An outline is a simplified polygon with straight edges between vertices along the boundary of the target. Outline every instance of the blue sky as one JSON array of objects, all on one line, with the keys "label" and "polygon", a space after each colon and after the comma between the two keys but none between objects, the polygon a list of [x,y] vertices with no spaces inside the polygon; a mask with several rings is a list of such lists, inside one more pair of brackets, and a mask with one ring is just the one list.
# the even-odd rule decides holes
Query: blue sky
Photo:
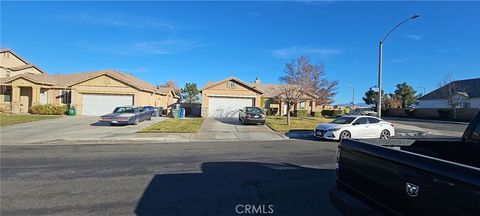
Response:
[{"label": "blue sky", "polygon": [[427,92],[436,88],[446,73],[452,73],[454,79],[479,78],[480,74],[480,2],[279,2],[9,2],[1,1],[1,48],[9,48],[51,74],[90,71],[110,68],[127,72],[155,84],[174,79],[182,86],[187,82],[196,82],[201,88],[208,81],[215,81],[230,76],[235,76],[246,81],[252,81],[257,77],[266,83],[278,83],[278,77],[282,75],[285,63],[301,55],[307,55],[315,62],[324,62],[328,79],[340,81],[335,103],[339,104],[351,102],[351,84],[356,87],[356,102],[361,101],[362,94],[377,82],[378,42],[397,23],[415,13],[421,14],[420,18],[406,23],[390,35],[384,45],[384,88],[387,93],[393,91],[396,83],[406,82],[423,92],[424,87]]}]

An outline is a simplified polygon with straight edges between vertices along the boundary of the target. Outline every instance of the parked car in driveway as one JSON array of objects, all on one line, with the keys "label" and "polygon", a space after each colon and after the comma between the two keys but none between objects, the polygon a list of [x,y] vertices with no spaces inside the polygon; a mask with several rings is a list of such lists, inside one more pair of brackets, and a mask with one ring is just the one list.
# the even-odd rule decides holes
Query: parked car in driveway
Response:
[{"label": "parked car in driveway", "polygon": [[101,116],[99,121],[102,122],[107,122],[111,124],[112,125],[122,125],[131,124],[135,125],[139,123],[140,122],[147,120],[151,120],[152,116],[152,111],[147,110],[142,108],[143,107],[126,106],[122,106],[120,107],[116,107],[112,113],[105,115]]},{"label": "parked car in driveway", "polygon": [[395,135],[395,131],[392,123],[388,122],[376,117],[371,116],[357,115],[348,115],[337,118],[333,121],[329,123],[325,123],[321,124],[316,127],[314,135],[319,138],[335,140],[347,139],[352,138],[378,138],[387,139]]},{"label": "parked car in driveway", "polygon": [[160,116],[159,109],[157,107],[149,106],[145,106],[142,108],[146,110],[144,111],[150,111],[152,116],[156,116],[156,115],[158,112]]},{"label": "parked car in driveway", "polygon": [[266,115],[264,111],[261,108],[257,107],[243,107],[245,108],[238,110],[240,111],[239,115],[239,119],[244,125],[247,124],[251,123],[260,124],[265,124]]}]

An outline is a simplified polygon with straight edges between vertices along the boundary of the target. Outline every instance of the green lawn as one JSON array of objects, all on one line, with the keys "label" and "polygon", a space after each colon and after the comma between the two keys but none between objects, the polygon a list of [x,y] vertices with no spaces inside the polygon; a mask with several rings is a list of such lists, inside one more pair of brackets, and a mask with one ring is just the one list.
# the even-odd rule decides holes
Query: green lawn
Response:
[{"label": "green lawn", "polygon": [[156,123],[145,128],[140,131],[142,133],[196,133],[199,129],[201,125],[204,120],[204,118],[186,118],[182,119],[168,119],[158,123]]},{"label": "green lawn", "polygon": [[285,116],[267,116],[266,123],[267,127],[268,126],[275,131],[280,132],[286,132],[292,130],[314,130],[314,129],[318,124],[332,121],[332,119],[330,119],[322,117],[291,117],[291,124],[289,127],[287,124],[287,117]]},{"label": "green lawn", "polygon": [[0,113],[0,126],[4,126],[16,124],[35,121],[56,118],[61,117],[59,116],[43,115],[39,115],[19,114],[14,114]]}]

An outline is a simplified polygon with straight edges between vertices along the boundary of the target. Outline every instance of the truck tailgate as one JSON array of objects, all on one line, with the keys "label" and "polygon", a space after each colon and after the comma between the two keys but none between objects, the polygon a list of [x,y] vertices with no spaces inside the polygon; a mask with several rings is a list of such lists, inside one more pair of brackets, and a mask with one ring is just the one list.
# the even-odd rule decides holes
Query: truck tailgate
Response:
[{"label": "truck tailgate", "polygon": [[341,151],[337,177],[339,183],[399,214],[406,215],[480,215],[480,169],[409,152],[355,140],[344,140],[339,147]]}]

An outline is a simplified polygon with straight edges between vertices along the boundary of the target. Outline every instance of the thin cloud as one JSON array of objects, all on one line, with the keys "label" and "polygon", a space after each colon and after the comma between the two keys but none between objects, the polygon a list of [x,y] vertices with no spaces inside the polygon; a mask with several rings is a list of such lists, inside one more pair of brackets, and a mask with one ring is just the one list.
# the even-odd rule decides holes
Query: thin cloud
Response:
[{"label": "thin cloud", "polygon": [[272,55],[278,58],[289,58],[301,55],[318,55],[324,58],[328,58],[328,57],[342,53],[343,52],[339,49],[331,48],[324,48],[304,47],[297,47],[295,46],[293,47],[278,49],[272,51]]},{"label": "thin cloud", "polygon": [[133,49],[137,51],[149,54],[172,54],[196,49],[207,45],[202,44],[194,40],[186,39],[170,39],[168,40],[146,41],[137,42],[133,44]]},{"label": "thin cloud", "polygon": [[168,55],[193,50],[199,48],[208,46],[208,44],[203,44],[196,40],[188,39],[164,39],[166,40],[144,41],[139,41],[133,42],[123,45],[112,45],[108,46],[89,43],[84,42],[74,43],[69,44],[69,45],[93,51],[119,55],[139,55],[137,54],[146,55]]},{"label": "thin cloud", "polygon": [[67,20],[79,22],[105,26],[112,27],[120,27],[141,28],[145,28],[149,27],[154,28],[169,29],[173,29],[177,27],[172,23],[155,20],[152,20],[148,18],[142,17],[131,16],[120,14],[109,14],[105,13],[99,14],[86,11],[79,13],[75,14],[64,15],[60,15],[56,16],[57,18]]},{"label": "thin cloud", "polygon": [[408,34],[404,36],[406,37],[413,40],[421,40],[422,38],[422,36],[421,35],[413,34]]}]

